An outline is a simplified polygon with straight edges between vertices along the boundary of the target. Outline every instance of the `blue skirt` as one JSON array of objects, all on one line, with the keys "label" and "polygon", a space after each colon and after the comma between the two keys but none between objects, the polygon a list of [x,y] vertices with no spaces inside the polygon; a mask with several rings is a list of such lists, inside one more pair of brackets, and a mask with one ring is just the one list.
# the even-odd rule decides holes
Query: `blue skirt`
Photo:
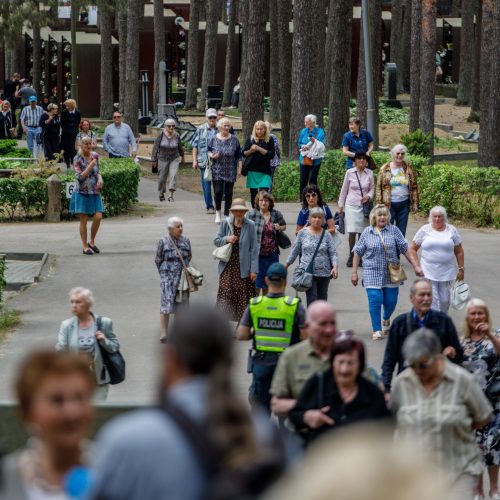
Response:
[{"label": "blue skirt", "polygon": [[265,282],[265,278],[268,268],[274,263],[279,262],[279,256],[277,252],[275,252],[270,255],[265,256],[259,255],[259,270],[255,285],[258,288],[264,288],[267,286]]},{"label": "blue skirt", "polygon": [[101,196],[100,194],[84,194],[77,192],[73,192],[70,201],[70,205],[69,210],[71,213],[80,214],[92,215],[97,212],[103,212],[104,208]]}]

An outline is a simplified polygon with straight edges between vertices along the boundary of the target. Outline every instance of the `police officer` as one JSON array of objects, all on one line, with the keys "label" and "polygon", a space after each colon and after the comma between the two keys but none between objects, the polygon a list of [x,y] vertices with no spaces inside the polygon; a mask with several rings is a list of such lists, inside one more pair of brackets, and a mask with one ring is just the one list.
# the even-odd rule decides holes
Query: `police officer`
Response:
[{"label": "police officer", "polygon": [[248,370],[253,376],[249,392],[249,399],[252,407],[263,406],[270,414],[270,404],[271,396],[269,391],[274,372],[281,353],[289,346],[300,342],[305,328],[305,310],[298,298],[292,298],[285,295],[287,272],[286,268],[280,263],[274,263],[268,268],[265,279],[268,290],[268,295],[252,298],[241,319],[236,332],[237,340],[246,340],[253,339],[253,348],[249,352],[249,365]]}]

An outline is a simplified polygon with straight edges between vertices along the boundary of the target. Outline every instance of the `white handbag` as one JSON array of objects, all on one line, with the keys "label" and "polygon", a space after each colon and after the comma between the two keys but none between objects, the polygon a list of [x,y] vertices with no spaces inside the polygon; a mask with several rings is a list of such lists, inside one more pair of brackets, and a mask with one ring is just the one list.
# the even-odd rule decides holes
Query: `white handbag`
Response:
[{"label": "white handbag", "polygon": [[450,303],[453,308],[459,310],[463,309],[464,307],[470,299],[471,295],[469,285],[462,281],[455,281],[455,282],[450,291]]},{"label": "white handbag", "polygon": [[[212,254],[214,258],[222,261],[223,262],[229,262],[232,253],[233,243],[226,243],[224,246],[217,247],[213,250]],[[230,235],[234,234],[233,233],[231,224],[228,219],[226,219],[230,230]]]},{"label": "white handbag", "polygon": [[211,182],[212,180],[212,160],[209,156],[207,159],[206,167],[205,165],[205,171],[203,177],[204,180],[208,182]]}]

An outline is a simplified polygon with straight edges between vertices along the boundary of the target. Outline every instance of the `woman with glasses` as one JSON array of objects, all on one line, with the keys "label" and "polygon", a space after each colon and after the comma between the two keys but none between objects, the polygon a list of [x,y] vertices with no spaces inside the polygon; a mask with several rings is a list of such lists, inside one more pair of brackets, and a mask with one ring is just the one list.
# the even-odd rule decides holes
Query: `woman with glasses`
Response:
[{"label": "woman with glasses", "polygon": [[482,464],[475,440],[474,430],[482,428],[489,423],[493,409],[473,375],[448,360],[441,352],[442,348],[439,339],[433,331],[425,328],[421,328],[407,337],[402,347],[403,355],[410,369],[405,370],[397,376],[390,399],[390,408],[397,420],[397,440],[411,439],[416,446],[415,453],[419,457],[419,449],[424,453],[433,452],[437,465],[446,470],[449,475],[445,478],[458,498],[473,498],[482,469]]},{"label": "woman with glasses", "polygon": [[402,144],[398,144],[391,149],[392,160],[381,167],[377,178],[376,193],[376,204],[384,203],[390,210],[391,218],[390,222],[398,227],[405,237],[410,209],[413,213],[418,210],[419,194],[417,181],[415,173],[411,166],[405,159],[407,152],[407,148]]},{"label": "woman with glasses", "polygon": [[158,168],[158,188],[160,201],[165,201],[165,197],[167,178],[169,182],[169,192],[168,201],[173,203],[176,186],[176,178],[180,160],[184,165],[184,151],[180,136],[175,129],[175,120],[171,119],[167,119],[164,124],[164,128],[156,139],[154,143],[151,157],[153,161],[153,166]]},{"label": "woman with glasses", "polygon": [[302,192],[302,201],[303,207],[298,214],[296,230],[296,234],[309,224],[309,213],[312,208],[320,207],[324,213],[324,222],[323,229],[327,230],[331,234],[335,234],[335,227],[332,213],[327,204],[323,202],[322,196],[319,188],[313,184],[308,184]]}]

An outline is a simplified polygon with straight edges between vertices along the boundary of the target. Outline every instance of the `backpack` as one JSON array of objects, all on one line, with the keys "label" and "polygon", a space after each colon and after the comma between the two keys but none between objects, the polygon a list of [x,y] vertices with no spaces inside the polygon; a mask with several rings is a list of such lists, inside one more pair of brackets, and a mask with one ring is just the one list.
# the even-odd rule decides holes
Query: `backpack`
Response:
[{"label": "backpack", "polygon": [[167,400],[162,408],[166,415],[171,418],[187,439],[191,445],[199,462],[207,477],[207,484],[205,488],[203,500],[253,500],[259,498],[265,490],[279,478],[284,470],[284,457],[280,446],[270,446],[265,449],[271,453],[258,455],[243,467],[239,469],[230,469],[224,466],[220,457],[203,428],[192,420],[186,413]]}]

